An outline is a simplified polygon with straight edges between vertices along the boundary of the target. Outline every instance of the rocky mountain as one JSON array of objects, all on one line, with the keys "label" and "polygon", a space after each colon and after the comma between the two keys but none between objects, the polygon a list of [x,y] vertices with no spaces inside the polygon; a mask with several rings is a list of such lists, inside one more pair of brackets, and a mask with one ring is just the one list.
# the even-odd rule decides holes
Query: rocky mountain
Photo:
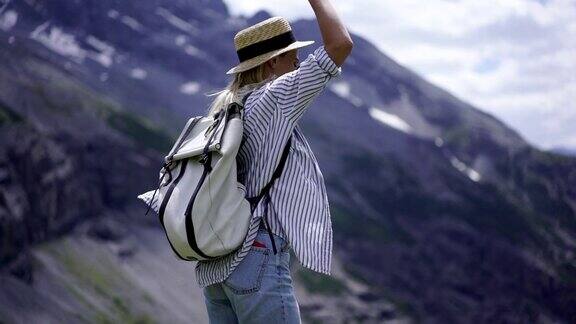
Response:
[{"label": "rocky mountain", "polygon": [[554,147],[556,148],[552,148],[550,151],[554,153],[566,155],[571,156],[576,156],[576,148],[566,147]]},{"label": "rocky mountain", "polygon": [[[153,187],[162,157],[188,117],[204,113],[213,92],[226,85],[225,71],[236,62],[232,40],[236,31],[269,16],[263,11],[252,17],[232,17],[223,2],[211,0],[82,1],[0,0],[0,242],[0,322],[206,322],[202,293],[196,286],[192,265],[175,261],[155,216],[143,216],[145,208],[134,196]],[[536,149],[505,124],[435,86],[392,60],[363,38],[353,34],[355,48],[340,77],[332,82],[306,113],[300,123],[318,159],[328,187],[335,236],[333,277],[302,270],[296,261],[292,265],[299,301],[305,322],[415,322],[436,323],[501,322],[570,323],[576,319],[576,158]],[[316,21],[301,20],[294,23],[296,38],[320,40]],[[300,50],[303,60],[315,46]]]}]

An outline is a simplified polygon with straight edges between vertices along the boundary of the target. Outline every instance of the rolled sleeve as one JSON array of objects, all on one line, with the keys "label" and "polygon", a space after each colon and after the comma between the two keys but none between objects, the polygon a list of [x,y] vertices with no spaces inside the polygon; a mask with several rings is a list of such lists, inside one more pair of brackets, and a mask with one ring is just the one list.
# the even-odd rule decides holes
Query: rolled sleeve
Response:
[{"label": "rolled sleeve", "polygon": [[323,46],[318,48],[314,52],[314,56],[315,56],[319,66],[333,77],[339,76],[342,72],[342,68],[337,66],[336,64],[330,57]]},{"label": "rolled sleeve", "polygon": [[338,76],[342,73],[342,68],[337,66],[329,56],[324,47],[320,46],[301,63],[298,69],[282,75],[269,83],[266,91],[270,93],[275,99],[278,107],[282,113],[291,123],[295,124],[301,117],[314,98],[323,90],[331,79]]}]

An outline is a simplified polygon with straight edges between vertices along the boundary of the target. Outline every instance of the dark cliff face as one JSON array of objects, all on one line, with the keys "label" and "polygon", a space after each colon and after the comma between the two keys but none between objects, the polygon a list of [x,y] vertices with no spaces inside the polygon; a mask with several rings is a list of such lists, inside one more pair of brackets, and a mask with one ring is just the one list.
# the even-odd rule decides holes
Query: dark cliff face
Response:
[{"label": "dark cliff face", "polygon": [[[373,291],[363,299],[367,304],[385,300],[395,303],[398,312],[377,315],[392,318],[402,313],[426,322],[476,322],[499,321],[524,322],[568,321],[576,317],[576,271],[574,264],[576,238],[576,159],[531,148],[514,130],[400,66],[361,37],[354,35],[355,47],[339,79],[334,80],[304,115],[301,125],[317,157],[327,184],[335,235],[334,248],[346,271],[369,284]],[[188,117],[204,113],[209,101],[205,94],[226,85],[225,71],[236,63],[232,39],[237,30],[268,17],[264,11],[249,19],[230,17],[222,1],[26,1],[8,3],[1,15],[10,10],[19,16],[15,24],[0,33],[0,230],[2,245],[1,259],[3,271],[32,282],[35,270],[26,257],[27,249],[37,243],[67,233],[81,223],[115,211],[134,222],[143,219],[134,214],[135,194],[152,188],[163,154]],[[316,39],[316,45],[300,50],[301,61],[321,42],[315,21],[302,20],[293,24],[297,39]],[[322,307],[305,310],[312,318]]]},{"label": "dark cliff face", "polygon": [[95,93],[56,67],[52,63],[30,53],[28,48],[16,44],[8,48],[0,47],[0,117],[0,135],[2,139],[0,150],[0,212],[1,217],[0,232],[3,243],[0,258],[4,270],[29,281],[34,277],[26,259],[27,249],[34,244],[65,234],[84,221],[104,215],[111,210],[119,210],[134,204],[133,198],[141,189],[143,185],[153,186],[154,180],[152,175],[157,172],[158,150],[166,149],[170,144],[171,138],[162,131],[149,125],[142,119],[123,110],[113,101],[99,93]]}]

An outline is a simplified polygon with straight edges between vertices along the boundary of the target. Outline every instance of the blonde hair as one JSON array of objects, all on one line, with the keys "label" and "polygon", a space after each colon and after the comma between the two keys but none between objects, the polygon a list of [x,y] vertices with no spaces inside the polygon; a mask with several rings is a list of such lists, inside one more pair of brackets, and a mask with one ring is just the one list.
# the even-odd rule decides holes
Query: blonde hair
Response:
[{"label": "blonde hair", "polygon": [[[246,85],[252,85],[259,86],[257,85],[273,79],[277,77],[273,74],[266,78],[265,73],[265,62],[251,69],[234,74],[234,78],[224,89],[208,95],[209,97],[216,96],[210,105],[207,111],[207,116],[212,116],[235,100],[239,89]],[[285,52],[277,55],[282,57],[286,56],[289,52]]]}]

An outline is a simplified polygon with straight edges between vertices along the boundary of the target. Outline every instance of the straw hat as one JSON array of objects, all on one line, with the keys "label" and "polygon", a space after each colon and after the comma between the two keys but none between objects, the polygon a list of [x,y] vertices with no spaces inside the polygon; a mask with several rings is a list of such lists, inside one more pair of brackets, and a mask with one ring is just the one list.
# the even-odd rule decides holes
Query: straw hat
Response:
[{"label": "straw hat", "polygon": [[240,31],[235,35],[234,40],[236,50],[240,63],[228,71],[227,74],[232,74],[242,72],[248,70],[261,64],[278,55],[288,51],[313,44],[315,41],[297,41],[292,33],[292,29],[288,21],[282,17],[272,17]]}]

